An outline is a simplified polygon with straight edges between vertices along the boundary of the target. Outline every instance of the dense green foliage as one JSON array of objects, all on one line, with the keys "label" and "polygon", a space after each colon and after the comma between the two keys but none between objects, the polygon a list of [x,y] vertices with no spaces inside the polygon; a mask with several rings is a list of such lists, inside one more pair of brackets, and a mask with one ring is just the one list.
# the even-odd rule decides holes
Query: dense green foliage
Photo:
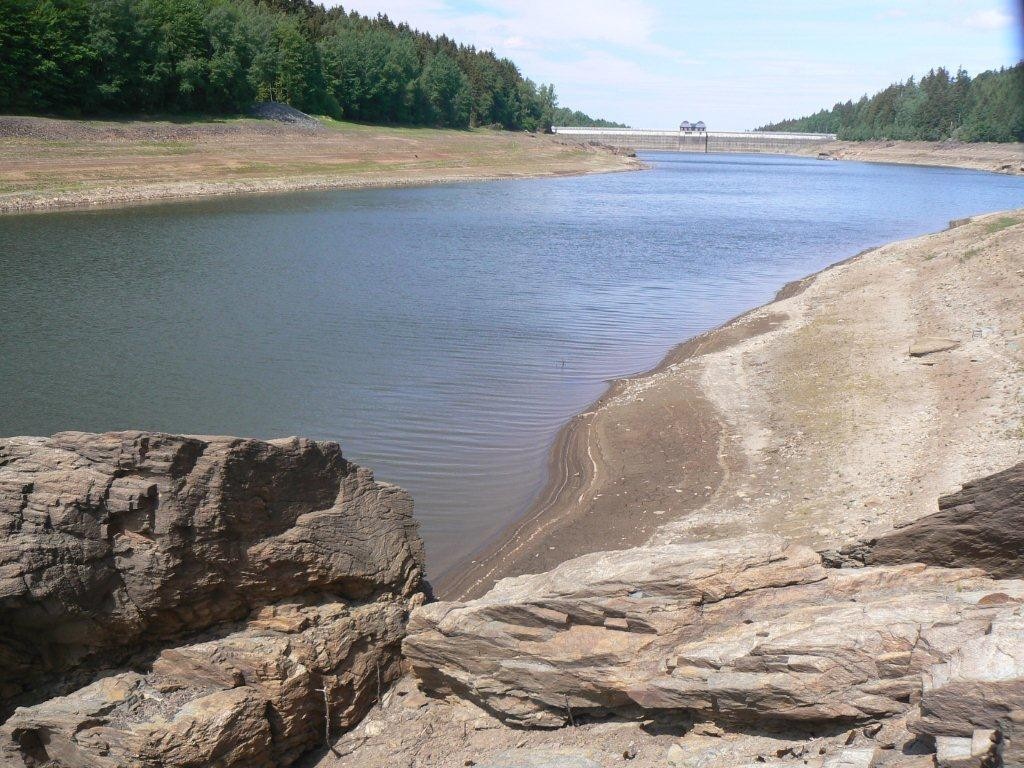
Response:
[{"label": "dense green foliage", "polygon": [[848,101],[809,116],[763,126],[760,130],[777,130],[836,133],[841,140],[895,139],[936,141],[950,139],[973,142],[980,141],[1007,142],[1024,140],[1024,61],[1012,67],[981,73],[972,79],[964,69],[953,75],[943,68],[933,70],[917,82],[912,78],[905,83],[892,85],[871,97],[864,96],[857,102]]},{"label": "dense green foliage", "polygon": [[595,119],[580,111],[576,111],[563,107],[556,107],[553,116],[553,124],[558,126],[575,127],[623,128],[629,127],[625,124],[599,119]]},{"label": "dense green foliage", "polygon": [[311,0],[0,0],[0,112],[76,115],[131,114],[238,114],[257,101],[277,100],[308,112],[361,121],[450,126],[497,125],[511,129],[545,129],[551,126],[557,107],[553,86],[535,86],[510,60],[394,23],[384,16],[371,19],[336,7],[329,10]]}]

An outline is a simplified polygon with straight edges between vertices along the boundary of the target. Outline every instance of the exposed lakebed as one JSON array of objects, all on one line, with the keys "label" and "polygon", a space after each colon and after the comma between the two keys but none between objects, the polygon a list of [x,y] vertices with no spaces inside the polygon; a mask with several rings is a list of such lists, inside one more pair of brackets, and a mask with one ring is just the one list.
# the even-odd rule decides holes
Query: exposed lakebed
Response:
[{"label": "exposed lakebed", "polygon": [[383,190],[323,192],[221,199],[112,210],[28,215],[0,218],[0,434],[47,434],[63,430],[153,429],[171,432],[275,437],[295,434],[337,440],[349,456],[413,493],[433,576],[466,555],[524,511],[544,483],[547,452],[560,425],[603,392],[607,379],[649,368],[675,343],[769,299],[782,284],[873,245],[942,228],[951,218],[1024,205],[1024,179],[958,170],[830,162],[784,157],[728,155],[649,155],[654,170],[640,173]]}]

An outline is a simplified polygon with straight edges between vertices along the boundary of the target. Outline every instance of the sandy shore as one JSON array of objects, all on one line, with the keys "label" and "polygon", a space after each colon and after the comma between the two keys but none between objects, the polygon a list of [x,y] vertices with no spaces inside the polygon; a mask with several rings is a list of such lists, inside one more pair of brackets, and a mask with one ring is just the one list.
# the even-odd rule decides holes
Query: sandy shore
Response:
[{"label": "sandy shore", "polygon": [[[467,599],[481,595],[500,577],[543,571],[582,553],[635,546],[645,542],[725,538],[760,529],[824,549],[933,511],[936,497],[973,477],[993,472],[1024,458],[1024,252],[1024,210],[982,217],[943,232],[874,249],[785,288],[776,301],[677,347],[651,373],[615,382],[602,398],[563,428],[552,451],[549,484],[535,506],[497,542],[434,586],[445,599]],[[908,356],[909,345],[920,336],[952,337],[961,342],[956,350],[918,359]]]},{"label": "sandy shore", "polygon": [[799,154],[815,156],[825,154],[834,159],[901,164],[953,167],[1017,175],[1024,174],[1024,144],[1014,143],[915,142],[911,141],[871,141],[861,142],[838,141],[806,147]]},{"label": "sandy shore", "polygon": [[305,190],[404,186],[500,179],[558,176],[640,169],[644,164],[605,149],[566,142],[551,136],[484,130],[465,131],[367,126],[330,121],[315,129],[267,121],[243,119],[199,122],[80,121],[0,116],[0,213],[111,206],[234,194]]}]

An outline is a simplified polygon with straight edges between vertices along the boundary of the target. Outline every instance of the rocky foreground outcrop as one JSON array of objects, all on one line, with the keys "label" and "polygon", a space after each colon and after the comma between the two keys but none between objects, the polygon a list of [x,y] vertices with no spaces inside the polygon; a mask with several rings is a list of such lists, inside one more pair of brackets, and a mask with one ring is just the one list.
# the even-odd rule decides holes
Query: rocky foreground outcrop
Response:
[{"label": "rocky foreground outcrop", "polygon": [[[779,723],[861,722],[902,712],[920,693],[922,675],[987,634],[995,622],[1017,621],[1024,598],[1024,581],[993,581],[979,571],[912,565],[841,570],[826,568],[815,551],[765,536],[716,542],[653,547],[583,556],[544,574],[507,579],[481,599],[464,604],[434,603],[415,611],[404,647],[416,673],[427,689],[462,694],[514,724],[557,727],[569,722],[570,714],[633,714],[640,710],[675,710],[727,725],[771,721]],[[1015,684],[1024,696],[1024,668]],[[1024,653],[1024,633],[1016,640]]]},{"label": "rocky foreground outcrop", "polygon": [[949,567],[980,567],[996,578],[1024,578],[1024,462],[1002,472],[967,483],[959,492],[941,497],[938,504],[940,510],[889,534],[845,548],[838,556],[839,562],[859,562],[867,564],[888,564],[918,562]]},{"label": "rocky foreground outcrop", "polygon": [[971,739],[976,731],[998,731],[1001,721],[1024,705],[1024,580],[990,580],[981,570],[936,568],[918,564],[850,569],[827,568],[814,550],[762,536],[706,543],[658,546],[584,556],[543,574],[506,579],[483,598],[464,604],[434,603],[414,612],[404,649],[422,686],[434,694],[454,694],[470,699],[507,723],[522,726],[559,727],[579,718],[677,713],[681,720],[711,722],[728,729],[799,729],[824,731],[908,716],[913,737]]},{"label": "rocky foreground outcrop", "polygon": [[420,602],[423,554],[408,495],[344,459],[337,444],[295,439],[263,441],[128,432],[103,434],[64,433],[48,438],[0,439],[0,698],[5,715],[22,703],[0,728],[0,764],[7,766],[147,767],[200,766],[279,768],[355,722],[398,672],[407,611]]}]

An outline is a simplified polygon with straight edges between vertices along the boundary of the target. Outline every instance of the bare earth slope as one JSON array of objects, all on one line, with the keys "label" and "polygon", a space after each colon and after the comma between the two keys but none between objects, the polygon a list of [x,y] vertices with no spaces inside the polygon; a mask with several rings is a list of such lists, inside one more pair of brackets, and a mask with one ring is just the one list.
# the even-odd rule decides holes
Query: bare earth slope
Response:
[{"label": "bare earth slope", "polygon": [[319,128],[253,119],[198,122],[82,121],[0,116],[0,213],[98,205],[110,205],[210,195],[314,189],[393,186],[490,179],[562,175],[635,169],[642,164],[607,150],[563,142],[550,136],[483,130],[467,131],[374,127],[325,120]]}]

